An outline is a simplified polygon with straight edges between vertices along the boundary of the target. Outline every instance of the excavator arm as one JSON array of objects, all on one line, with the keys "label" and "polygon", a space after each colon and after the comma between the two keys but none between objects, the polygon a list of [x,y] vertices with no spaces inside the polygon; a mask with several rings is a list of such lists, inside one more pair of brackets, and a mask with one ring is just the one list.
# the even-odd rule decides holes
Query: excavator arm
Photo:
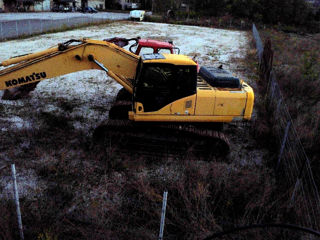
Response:
[{"label": "excavator arm", "polygon": [[39,52],[13,58],[1,62],[0,66],[5,67],[0,73],[0,90],[3,90],[18,87],[51,78],[74,72],[91,69],[96,69],[103,70],[125,88],[129,92],[133,93],[133,81],[135,77],[140,57],[114,44],[103,41],[82,39],[83,40],[71,40],[52,48]]}]

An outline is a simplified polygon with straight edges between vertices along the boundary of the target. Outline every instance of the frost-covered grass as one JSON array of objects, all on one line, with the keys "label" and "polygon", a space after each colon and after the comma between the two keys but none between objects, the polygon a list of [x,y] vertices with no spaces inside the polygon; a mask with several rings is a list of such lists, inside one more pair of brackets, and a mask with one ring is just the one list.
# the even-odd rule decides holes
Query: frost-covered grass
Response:
[{"label": "frost-covered grass", "polygon": [[27,39],[10,41],[1,43],[0,61],[6,59],[10,56],[20,55],[37,51],[42,50],[73,38],[77,39],[82,38],[103,39],[117,36],[130,38],[134,37],[151,38],[162,40],[173,40],[175,45],[180,48],[182,54],[191,56],[198,55],[199,63],[205,63],[209,61],[217,61],[217,64],[222,63],[227,65],[232,57],[243,57],[246,49],[247,39],[246,32],[240,31],[236,31],[190,26],[177,25],[153,23],[118,22],[113,24],[103,25],[59,33],[41,35]]}]

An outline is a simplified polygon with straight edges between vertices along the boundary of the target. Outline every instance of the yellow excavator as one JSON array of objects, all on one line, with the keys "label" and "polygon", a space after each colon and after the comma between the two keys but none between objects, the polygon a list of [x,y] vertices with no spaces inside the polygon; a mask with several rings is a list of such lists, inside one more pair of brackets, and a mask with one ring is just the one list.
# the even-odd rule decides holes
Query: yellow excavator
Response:
[{"label": "yellow excavator", "polygon": [[218,154],[227,154],[229,150],[228,140],[217,126],[221,123],[251,120],[254,102],[254,93],[250,86],[221,67],[201,67],[199,71],[197,63],[190,58],[183,55],[154,53],[139,56],[107,41],[84,39],[76,40],[72,39],[55,47],[35,53],[11,58],[0,63],[3,68],[0,72],[0,90],[26,86],[30,86],[40,81],[70,73],[90,69],[100,69],[123,86],[109,112],[109,119],[95,130],[95,138],[116,142],[119,149],[127,147],[135,150],[148,148],[150,152],[165,148],[169,151],[196,149],[200,151],[213,151]]}]

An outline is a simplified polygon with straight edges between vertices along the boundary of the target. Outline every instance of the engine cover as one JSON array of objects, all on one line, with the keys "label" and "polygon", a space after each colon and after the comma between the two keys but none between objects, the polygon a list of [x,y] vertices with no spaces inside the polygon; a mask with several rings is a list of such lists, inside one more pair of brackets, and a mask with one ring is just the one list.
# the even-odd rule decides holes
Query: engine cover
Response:
[{"label": "engine cover", "polygon": [[240,79],[234,76],[228,71],[220,68],[212,67],[201,67],[199,73],[200,76],[209,84],[213,87],[226,88],[235,88],[239,89],[241,87],[240,80]]}]

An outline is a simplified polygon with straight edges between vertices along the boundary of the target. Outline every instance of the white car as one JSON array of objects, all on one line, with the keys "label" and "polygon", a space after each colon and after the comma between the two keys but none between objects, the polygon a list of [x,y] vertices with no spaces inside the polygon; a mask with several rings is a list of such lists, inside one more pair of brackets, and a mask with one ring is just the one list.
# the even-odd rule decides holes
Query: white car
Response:
[{"label": "white car", "polygon": [[136,9],[140,8],[140,4],[138,3],[132,3],[131,5],[131,9]]},{"label": "white car", "polygon": [[132,10],[134,11],[130,11],[130,18],[134,20],[137,19],[140,21],[143,21],[145,13],[145,11],[143,10]]},{"label": "white car", "polygon": [[126,9],[139,9],[141,6],[141,4],[139,3],[126,3],[125,8]]}]

